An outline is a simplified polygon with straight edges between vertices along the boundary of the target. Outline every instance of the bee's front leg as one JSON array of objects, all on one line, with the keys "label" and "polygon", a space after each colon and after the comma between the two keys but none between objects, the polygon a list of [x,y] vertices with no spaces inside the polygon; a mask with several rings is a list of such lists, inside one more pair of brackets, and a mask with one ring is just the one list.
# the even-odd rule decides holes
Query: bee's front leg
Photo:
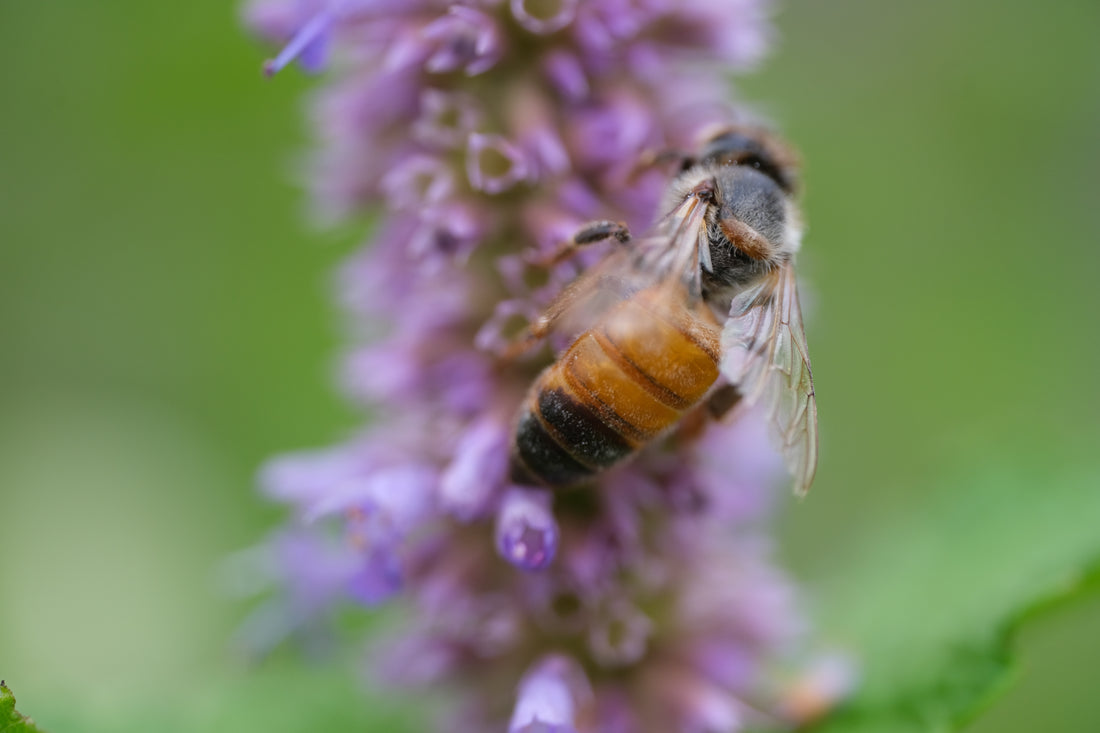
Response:
[{"label": "bee's front leg", "polygon": [[[505,359],[512,359],[529,351],[547,336],[566,313],[585,301],[586,295],[596,291],[618,291],[626,287],[615,276],[605,273],[594,278],[587,274],[578,278],[563,289],[540,316],[527,327],[507,346],[502,355]],[[543,268],[550,268],[568,259],[584,247],[611,239],[622,245],[627,245],[633,240],[626,223],[607,220],[598,220],[585,225],[574,234],[572,238],[563,242],[551,253],[529,259],[530,263]]]},{"label": "bee's front leg", "polygon": [[628,244],[631,240],[631,235],[626,223],[607,220],[598,220],[586,224],[574,234],[572,238],[564,241],[549,254],[539,256],[531,261],[536,265],[547,268],[552,267],[570,258],[579,250],[587,246],[608,240],[614,239],[621,244]]}]

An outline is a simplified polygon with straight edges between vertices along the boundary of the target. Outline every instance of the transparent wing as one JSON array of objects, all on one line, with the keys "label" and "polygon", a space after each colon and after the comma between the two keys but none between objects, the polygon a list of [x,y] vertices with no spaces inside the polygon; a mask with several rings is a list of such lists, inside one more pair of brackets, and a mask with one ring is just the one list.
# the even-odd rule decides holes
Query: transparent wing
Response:
[{"label": "transparent wing", "polygon": [[707,205],[697,197],[689,196],[645,236],[634,239],[587,270],[562,291],[533,325],[531,331],[535,338],[541,338],[550,332],[574,336],[583,332],[614,306],[641,291],[655,286],[669,290],[665,297],[696,302],[701,296],[701,267],[709,267],[709,248],[706,242],[705,216]]},{"label": "transparent wing", "polygon": [[789,262],[771,273],[759,283],[735,297],[721,338],[722,352],[721,372],[742,391],[745,404],[760,404],[765,409],[787,465],[795,480],[795,491],[802,496],[808,491],[815,474],[818,454],[817,409],[810,362],[805,337],[793,265]]}]

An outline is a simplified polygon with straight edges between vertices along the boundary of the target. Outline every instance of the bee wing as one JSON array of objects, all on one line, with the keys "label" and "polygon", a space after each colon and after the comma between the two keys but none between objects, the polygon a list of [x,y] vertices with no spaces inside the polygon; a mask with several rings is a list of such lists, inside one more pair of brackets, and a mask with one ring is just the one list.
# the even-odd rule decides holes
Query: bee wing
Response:
[{"label": "bee wing", "polygon": [[583,272],[560,292],[532,326],[530,331],[539,339],[551,333],[561,335],[572,339],[584,332],[615,306],[653,283],[648,272],[639,265],[636,252],[617,250]]},{"label": "bee wing", "polygon": [[629,298],[639,291],[655,286],[669,289],[668,297],[696,300],[701,296],[701,267],[710,267],[705,225],[706,205],[695,197],[688,197],[645,236],[631,240],[624,248],[617,250],[583,273],[560,293],[534,325],[533,331],[537,334],[552,332],[573,336],[583,332],[615,305]]},{"label": "bee wing", "polygon": [[688,196],[671,212],[660,221],[654,234],[639,247],[635,266],[650,285],[658,284],[693,302],[697,302],[701,297],[702,271],[712,271],[710,251],[705,222],[708,205],[704,200],[693,194]]},{"label": "bee wing", "polygon": [[721,338],[722,354],[721,371],[742,393],[746,404],[762,404],[778,437],[783,457],[795,480],[795,491],[801,496],[807,492],[814,478],[818,455],[817,410],[811,367],[805,337],[793,265],[789,262],[775,270],[760,282],[735,297]]}]

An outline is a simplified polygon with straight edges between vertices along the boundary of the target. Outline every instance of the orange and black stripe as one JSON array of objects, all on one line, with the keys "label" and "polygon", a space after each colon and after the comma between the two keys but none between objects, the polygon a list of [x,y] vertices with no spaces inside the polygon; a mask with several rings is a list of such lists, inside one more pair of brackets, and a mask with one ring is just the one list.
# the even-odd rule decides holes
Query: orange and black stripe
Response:
[{"label": "orange and black stripe", "polygon": [[718,377],[718,330],[683,307],[674,308],[663,302],[655,288],[619,304],[593,328],[581,335],[557,361],[543,372],[529,391],[516,425],[513,450],[513,480],[559,487],[582,481],[629,456],[645,443],[678,422],[685,412],[701,400]]}]

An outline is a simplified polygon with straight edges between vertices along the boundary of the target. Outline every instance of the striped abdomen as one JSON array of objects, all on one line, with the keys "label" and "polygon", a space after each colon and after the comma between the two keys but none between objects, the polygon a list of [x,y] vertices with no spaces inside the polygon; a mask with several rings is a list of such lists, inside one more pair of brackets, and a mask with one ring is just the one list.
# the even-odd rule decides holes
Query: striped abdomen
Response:
[{"label": "striped abdomen", "polygon": [[513,444],[513,480],[562,486],[581,481],[631,455],[639,447],[675,424],[688,409],[699,403],[718,377],[718,331],[715,325],[703,321],[682,307],[672,307],[663,302],[658,291],[649,289],[617,305],[598,324],[580,336],[559,359],[538,377],[519,412]]}]

